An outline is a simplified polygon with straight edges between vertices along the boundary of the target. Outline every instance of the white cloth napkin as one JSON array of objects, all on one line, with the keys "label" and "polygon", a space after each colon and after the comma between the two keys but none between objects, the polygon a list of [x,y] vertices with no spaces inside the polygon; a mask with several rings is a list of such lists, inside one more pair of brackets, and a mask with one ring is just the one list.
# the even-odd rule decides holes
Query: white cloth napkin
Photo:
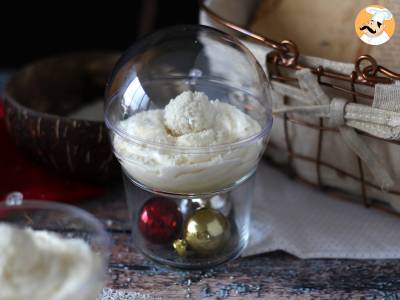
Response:
[{"label": "white cloth napkin", "polygon": [[253,255],[278,250],[282,250],[301,258],[343,258],[366,259],[389,259],[400,258],[400,218],[372,208],[367,209],[356,203],[341,201],[320,191],[290,179],[286,175],[262,161],[259,167],[256,182],[255,198],[253,205],[250,242],[244,253],[244,256]]}]

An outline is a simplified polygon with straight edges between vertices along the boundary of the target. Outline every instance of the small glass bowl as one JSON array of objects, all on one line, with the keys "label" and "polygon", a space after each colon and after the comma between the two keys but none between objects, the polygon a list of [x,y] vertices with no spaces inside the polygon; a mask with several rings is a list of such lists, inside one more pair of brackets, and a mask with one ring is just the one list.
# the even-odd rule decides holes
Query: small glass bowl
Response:
[{"label": "small glass bowl", "polygon": [[[96,299],[104,284],[106,277],[106,267],[110,255],[111,245],[110,239],[99,220],[89,213],[79,208],[69,205],[45,201],[27,200],[23,200],[21,192],[10,193],[4,203],[0,203],[0,223],[4,223],[21,228],[30,228],[33,230],[44,230],[55,233],[60,236],[67,239],[78,238],[86,242],[90,247],[93,252],[99,256],[101,262],[97,270],[93,269],[93,273],[88,280],[77,285],[76,291],[71,291],[71,299],[81,300]],[[32,298],[36,299],[33,295]]]}]

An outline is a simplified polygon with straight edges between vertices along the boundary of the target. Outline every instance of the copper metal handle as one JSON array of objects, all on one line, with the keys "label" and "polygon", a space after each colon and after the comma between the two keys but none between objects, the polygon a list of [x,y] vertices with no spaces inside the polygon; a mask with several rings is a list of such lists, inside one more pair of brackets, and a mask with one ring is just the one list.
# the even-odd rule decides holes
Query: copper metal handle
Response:
[{"label": "copper metal handle", "polygon": [[[321,69],[321,67],[316,68],[300,65],[298,61],[299,53],[297,45],[293,41],[287,40],[279,42],[263,36],[254,33],[220,16],[204,4],[205,0],[198,0],[200,8],[205,11],[208,16],[216,22],[226,27],[241,33],[247,36],[257,40],[265,44],[269,47],[277,51],[274,58],[274,63],[278,63],[280,65],[297,69],[308,68],[312,70],[312,72],[320,76],[324,76],[336,79],[343,80],[366,85],[373,85],[377,83],[391,83],[395,80],[400,80],[400,74],[378,65],[375,59],[369,55],[362,55],[355,60],[355,70],[358,78],[354,79],[354,74],[346,75]],[[361,63],[367,61],[371,64],[361,69]],[[379,73],[385,76],[378,76]]]}]

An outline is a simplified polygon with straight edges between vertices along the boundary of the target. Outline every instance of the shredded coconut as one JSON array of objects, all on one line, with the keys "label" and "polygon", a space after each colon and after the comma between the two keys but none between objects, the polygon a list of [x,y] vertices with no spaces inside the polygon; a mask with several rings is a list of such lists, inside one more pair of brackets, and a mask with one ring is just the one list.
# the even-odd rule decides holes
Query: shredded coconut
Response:
[{"label": "shredded coconut", "polygon": [[185,91],[169,102],[169,104],[165,107],[164,116],[165,125],[173,134],[179,136],[185,134],[203,131],[211,128],[214,122],[216,112],[208,98],[204,93],[200,92]]},{"label": "shredded coconut", "polygon": [[92,300],[96,298],[101,289],[103,283],[102,272],[103,264],[101,258],[91,250],[89,245],[81,239],[65,239],[52,232],[44,231],[35,231],[31,229],[20,229],[4,223],[0,223],[0,300],[19,300],[23,299],[38,300],[48,299],[55,300]]}]

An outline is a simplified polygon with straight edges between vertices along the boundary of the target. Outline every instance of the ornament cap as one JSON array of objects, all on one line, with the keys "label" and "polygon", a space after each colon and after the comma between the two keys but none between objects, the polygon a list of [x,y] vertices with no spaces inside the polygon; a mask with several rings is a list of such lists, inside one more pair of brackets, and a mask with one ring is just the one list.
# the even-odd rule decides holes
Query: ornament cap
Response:
[{"label": "ornament cap", "polygon": [[178,254],[180,256],[185,257],[187,254],[187,243],[186,241],[181,239],[178,239],[173,242],[173,246],[175,250]]}]

